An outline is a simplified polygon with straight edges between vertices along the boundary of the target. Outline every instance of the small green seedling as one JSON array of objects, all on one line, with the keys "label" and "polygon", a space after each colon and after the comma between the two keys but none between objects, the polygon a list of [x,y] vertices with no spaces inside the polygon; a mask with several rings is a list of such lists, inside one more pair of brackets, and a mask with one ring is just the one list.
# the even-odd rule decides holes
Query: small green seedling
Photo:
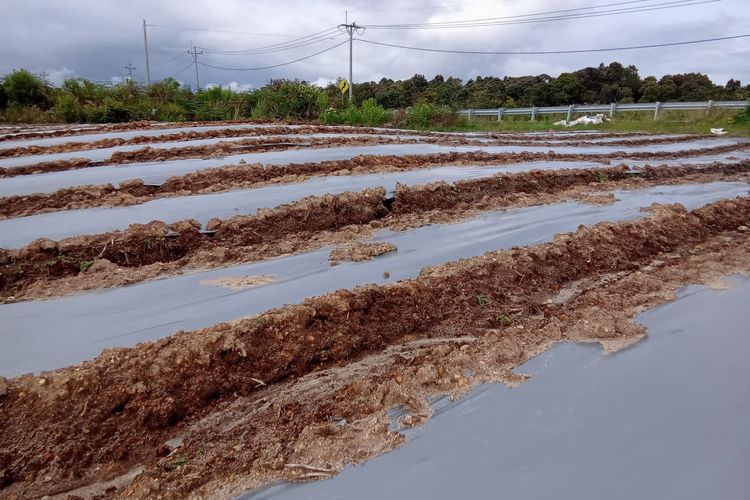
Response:
[{"label": "small green seedling", "polygon": [[172,469],[177,469],[187,464],[188,462],[187,458],[181,457],[176,457],[172,462],[168,464],[168,467]]},{"label": "small green seedling", "polygon": [[502,313],[502,314],[497,315],[495,319],[497,323],[504,326],[509,325],[513,322],[513,317],[510,315],[506,313]]}]

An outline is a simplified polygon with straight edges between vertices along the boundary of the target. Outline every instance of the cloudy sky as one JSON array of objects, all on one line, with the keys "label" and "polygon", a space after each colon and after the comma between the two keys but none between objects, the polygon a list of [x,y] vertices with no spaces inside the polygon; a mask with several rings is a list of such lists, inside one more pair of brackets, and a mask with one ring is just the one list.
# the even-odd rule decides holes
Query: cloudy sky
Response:
[{"label": "cloudy sky", "polygon": [[[172,76],[194,86],[195,76],[187,50],[192,43],[205,51],[197,59],[203,64],[228,68],[254,68],[290,62],[343,43],[347,36],[334,28],[346,19],[368,27],[359,37],[366,40],[419,47],[477,51],[541,51],[600,48],[661,43],[750,34],[750,0],[725,0],[709,2],[664,0],[569,0],[562,2],[551,0],[410,0],[215,0],[207,1],[185,0],[2,0],[3,28],[0,34],[0,75],[21,67],[45,75],[53,84],[77,75],[99,81],[115,81],[127,75],[125,64],[133,63],[135,80],[145,81],[142,19],[147,19],[152,80]],[[637,65],[642,76],[682,72],[703,72],[720,84],[733,77],[750,84],[750,37],[705,44],[615,52],[556,55],[475,55],[421,52],[354,42],[354,81],[407,78],[419,72],[429,79],[438,74],[468,79],[478,75],[515,76],[544,73],[555,76],[562,72],[613,61]],[[259,87],[272,78],[294,78],[323,83],[348,75],[348,42],[336,48],[297,63],[255,71],[228,70],[199,66],[201,86],[213,84],[243,88]],[[454,28],[408,29],[377,29],[374,25],[438,23],[503,17],[500,24]],[[524,15],[591,7],[597,8],[536,16],[557,19],[543,22],[530,22]],[[667,9],[622,13],[625,9],[654,9],[665,4],[678,5],[686,1],[697,4]],[[616,15],[571,19],[572,14],[616,11]],[[321,36],[295,41],[301,37],[322,32]],[[244,55],[220,53],[245,50]],[[285,50],[256,49],[272,46]]]}]

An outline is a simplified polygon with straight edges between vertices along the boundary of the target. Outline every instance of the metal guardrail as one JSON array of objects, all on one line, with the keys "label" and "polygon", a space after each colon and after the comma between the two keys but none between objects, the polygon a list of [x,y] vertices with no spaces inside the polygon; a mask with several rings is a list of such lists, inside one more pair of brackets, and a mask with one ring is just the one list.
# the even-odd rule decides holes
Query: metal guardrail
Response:
[{"label": "metal guardrail", "polygon": [[654,119],[658,119],[659,113],[664,110],[710,110],[714,108],[733,109],[743,109],[748,106],[748,101],[716,101],[711,100],[702,102],[665,102],[643,103],[614,103],[603,105],[598,104],[588,105],[579,105],[519,108],[473,109],[460,110],[460,114],[465,115],[470,118],[482,116],[496,116],[498,121],[502,121],[503,116],[531,115],[531,120],[534,121],[538,115],[549,114],[566,114],[566,120],[570,121],[574,113],[609,113],[611,119],[616,112],[639,111],[654,111]]}]

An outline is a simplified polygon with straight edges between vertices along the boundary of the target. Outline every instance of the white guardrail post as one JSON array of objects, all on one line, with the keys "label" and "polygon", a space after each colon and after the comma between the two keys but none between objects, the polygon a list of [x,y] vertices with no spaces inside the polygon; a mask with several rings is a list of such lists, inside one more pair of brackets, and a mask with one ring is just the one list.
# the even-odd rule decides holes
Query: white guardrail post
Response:
[{"label": "white guardrail post", "polygon": [[576,105],[572,104],[568,106],[568,109],[566,119],[567,122],[570,122],[574,113]]},{"label": "white guardrail post", "polygon": [[610,106],[610,118],[611,120],[614,118],[615,110],[616,112],[617,103],[613,102]]},{"label": "white guardrail post", "polygon": [[531,120],[532,122],[536,121],[537,112],[537,108],[535,105],[533,108],[532,106],[531,116]]},{"label": "white guardrail post", "polygon": [[661,102],[658,101],[655,103],[654,120],[658,120],[658,118],[661,106]]},{"label": "white guardrail post", "polygon": [[502,121],[505,110],[505,108],[501,108],[503,107],[499,108],[498,107],[498,112],[497,121],[500,122]]}]

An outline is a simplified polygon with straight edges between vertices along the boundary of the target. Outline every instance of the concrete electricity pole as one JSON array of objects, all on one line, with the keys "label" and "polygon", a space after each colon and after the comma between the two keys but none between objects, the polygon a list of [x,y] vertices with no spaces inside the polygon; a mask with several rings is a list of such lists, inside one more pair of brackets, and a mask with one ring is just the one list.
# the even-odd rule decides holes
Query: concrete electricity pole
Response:
[{"label": "concrete electricity pole", "polygon": [[349,82],[349,103],[353,105],[353,36],[355,32],[359,34],[364,32],[364,28],[357,25],[356,22],[348,23],[348,11],[345,11],[345,23],[338,26],[345,28],[349,36]]},{"label": "concrete electricity pole", "polygon": [[129,62],[125,67],[128,71],[129,76],[128,77],[129,81],[133,82],[133,70],[138,69],[132,65],[133,64]]},{"label": "concrete electricity pole", "polygon": [[193,56],[193,59],[195,68],[196,88],[197,93],[200,89],[199,83],[198,62],[198,55],[203,53],[203,51],[198,51],[194,45],[191,50],[188,50],[188,53]]},{"label": "concrete electricity pole", "polygon": [[144,18],[142,21],[145,53],[146,73],[147,81],[147,85],[151,85],[151,80],[149,60],[149,56],[147,36],[147,26],[146,21]]}]

